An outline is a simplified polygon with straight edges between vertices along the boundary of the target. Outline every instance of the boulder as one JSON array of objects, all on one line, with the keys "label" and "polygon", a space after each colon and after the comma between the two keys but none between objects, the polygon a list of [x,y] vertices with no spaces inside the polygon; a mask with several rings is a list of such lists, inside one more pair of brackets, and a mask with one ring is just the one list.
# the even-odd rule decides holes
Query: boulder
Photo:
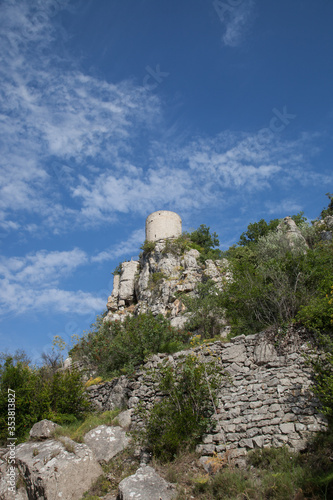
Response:
[{"label": "boulder", "polygon": [[52,436],[52,434],[57,427],[61,427],[59,425],[47,419],[43,419],[45,420],[40,421],[33,425],[31,429],[29,434],[31,439],[37,440],[48,439]]},{"label": "boulder", "polygon": [[126,410],[120,413],[117,417],[118,422],[120,427],[127,431],[130,429],[132,420],[131,421],[131,416],[133,412],[133,411],[131,408],[130,410]]},{"label": "boulder", "polygon": [[129,445],[130,439],[122,428],[118,426],[113,427],[104,425],[100,425],[87,433],[84,437],[84,441],[94,453],[95,456],[98,462],[107,462],[117,454],[123,450]]},{"label": "boulder", "polygon": [[151,466],[144,465],[137,470],[135,474],[126,478],[120,482],[119,487],[117,500],[171,500],[176,497],[177,494],[173,485],[161,478]]},{"label": "boulder", "polygon": [[47,440],[39,442],[28,442],[21,444],[16,447],[16,459],[18,468],[24,479],[27,487],[28,498],[48,500],[59,498],[75,500],[80,500],[85,491],[87,491],[103,472],[92,451],[86,444],[77,443],[68,438],[63,437],[61,442],[54,440]]}]

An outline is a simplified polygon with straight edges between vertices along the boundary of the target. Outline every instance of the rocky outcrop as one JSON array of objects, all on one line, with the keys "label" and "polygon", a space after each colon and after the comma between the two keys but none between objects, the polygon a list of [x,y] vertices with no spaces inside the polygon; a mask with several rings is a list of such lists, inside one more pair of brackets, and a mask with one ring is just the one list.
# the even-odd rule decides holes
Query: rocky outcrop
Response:
[{"label": "rocky outcrop", "polygon": [[330,241],[332,240],[333,230],[333,216],[327,216],[323,219],[319,220],[315,222],[315,226],[320,230],[320,234],[323,241]]},{"label": "rocky outcrop", "polygon": [[24,479],[29,499],[42,499],[47,500],[55,498],[59,498],[77,500],[81,499],[83,493],[89,489],[93,483],[103,472],[94,455],[90,448],[86,444],[77,443],[68,438],[63,437],[62,442],[48,439],[42,442],[28,442],[21,444],[16,447],[16,460],[19,472]]},{"label": "rocky outcrop", "polygon": [[131,261],[122,263],[120,275],[114,275],[114,284],[112,293],[108,300],[107,306],[110,311],[115,311],[126,306],[130,306],[135,300],[135,286],[136,274],[138,270],[139,266],[139,262],[135,261]]},{"label": "rocky outcrop", "polygon": [[111,426],[101,425],[87,432],[84,437],[84,441],[94,453],[95,456],[99,463],[107,462],[116,455],[123,450],[129,445],[130,439],[122,428],[118,426]]},{"label": "rocky outcrop", "polygon": [[306,249],[308,246],[305,239],[302,234],[300,230],[292,218],[288,216],[283,219],[277,227],[277,230],[284,233],[288,241],[291,248],[294,248],[296,244],[301,245]]},{"label": "rocky outcrop", "polygon": [[231,278],[226,259],[218,260],[207,260],[204,265],[199,261],[200,254],[195,248],[182,252],[175,241],[171,240],[158,240],[153,250],[142,254],[139,262],[132,261],[123,263],[120,275],[115,275],[113,290],[107,304],[108,312],[105,321],[121,320],[129,314],[137,314],[151,311],[154,315],[161,314],[169,318],[172,326],[182,328],[187,319],[186,311],[178,294],[185,293],[194,294],[197,284],[208,279],[212,279],[218,288],[222,289],[224,281]]},{"label": "rocky outcrop", "polygon": [[171,500],[176,497],[177,494],[173,485],[169,483],[159,476],[153,468],[144,464],[137,470],[135,474],[126,478],[120,482],[117,500]]}]

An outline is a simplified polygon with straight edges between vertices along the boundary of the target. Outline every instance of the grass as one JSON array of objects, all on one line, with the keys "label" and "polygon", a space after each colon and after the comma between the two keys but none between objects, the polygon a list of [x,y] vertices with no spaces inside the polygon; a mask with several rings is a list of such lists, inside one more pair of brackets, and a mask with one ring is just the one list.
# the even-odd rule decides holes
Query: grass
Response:
[{"label": "grass", "polygon": [[[248,454],[246,469],[240,469],[234,466],[232,462],[223,466],[220,470],[211,476],[207,474],[201,466],[197,454],[182,454],[170,463],[164,464],[154,460],[153,465],[160,475],[170,482],[176,483],[178,494],[175,500],[187,500],[191,498],[198,500],[300,500],[310,499],[316,500],[332,498],[333,465],[328,473],[326,469],[319,471],[323,465],[323,449],[316,441],[313,449],[304,454],[292,453],[286,448],[274,448],[258,449]],[[317,464],[317,470],[313,465],[314,460]],[[324,439],[326,446],[328,441]]]},{"label": "grass", "polygon": [[117,416],[121,410],[117,410],[107,411],[103,413],[99,414],[89,414],[83,421],[79,421],[66,425],[56,428],[53,435],[56,439],[60,436],[66,436],[77,442],[83,442],[84,435],[92,429],[101,425],[117,425]]}]

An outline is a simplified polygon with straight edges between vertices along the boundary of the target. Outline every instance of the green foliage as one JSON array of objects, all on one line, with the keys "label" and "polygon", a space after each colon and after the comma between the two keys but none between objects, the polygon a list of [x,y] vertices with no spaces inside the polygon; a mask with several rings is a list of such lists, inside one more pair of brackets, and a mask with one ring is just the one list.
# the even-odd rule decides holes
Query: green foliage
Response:
[{"label": "green foliage", "polygon": [[144,253],[148,253],[154,250],[156,246],[156,242],[145,240],[143,244],[141,245],[140,249],[143,250]]},{"label": "green foliage", "polygon": [[212,280],[207,280],[206,282],[198,284],[196,288],[196,294],[194,297],[184,294],[182,295],[181,299],[184,303],[188,311],[191,315],[185,326],[189,331],[194,331],[199,333],[203,339],[212,338],[220,333],[221,321],[224,315],[224,311],[222,301],[222,295]]},{"label": "green foliage", "polygon": [[252,243],[257,243],[260,238],[267,235],[270,231],[274,231],[277,227],[280,222],[280,219],[274,219],[267,223],[263,218],[259,222],[251,223],[248,226],[247,231],[243,232],[240,237],[238,244],[242,246],[246,246]]},{"label": "green foliage", "polygon": [[208,259],[216,260],[222,258],[222,252],[218,248],[214,248],[219,246],[219,241],[218,236],[216,232],[212,233],[210,232],[210,228],[203,224],[201,224],[198,229],[189,234],[190,241],[192,242],[192,247],[196,248],[201,254],[201,261],[204,262]]},{"label": "green foliage", "polygon": [[[232,467],[222,469],[210,478],[200,481],[196,481],[193,493],[196,494],[195,498],[206,500],[226,500],[249,499],[254,500],[269,499],[282,500],[298,498],[297,494],[301,489],[307,476],[307,470],[301,467],[299,455],[292,453],[286,448],[269,448],[265,449],[259,449],[249,453],[247,460],[248,464],[246,469],[236,469]],[[305,498],[318,498],[310,496]]]},{"label": "green foliage", "polygon": [[2,368],[0,384],[0,421],[1,425],[0,440],[4,441],[7,437],[7,418],[8,388],[15,392],[15,418],[16,424],[15,435],[18,439],[18,442],[23,440],[34,423],[45,418],[50,418],[55,421],[65,419],[82,416],[89,407],[84,395],[84,388],[78,372],[59,372],[45,375],[45,371],[28,365],[20,361],[15,363],[12,357],[8,357]]},{"label": "green foliage", "polygon": [[198,229],[189,234],[191,241],[195,243],[201,247],[206,251],[208,251],[215,247],[219,247],[219,241],[218,236],[215,232],[210,234],[210,228],[203,224],[201,224]]},{"label": "green foliage", "polygon": [[326,193],[326,195],[329,199],[330,201],[328,207],[322,210],[320,217],[322,219],[329,215],[332,216],[333,214],[333,194],[331,193]]},{"label": "green foliage", "polygon": [[[230,253],[230,262],[233,280],[226,285],[222,303],[226,309],[226,313],[231,322],[234,333],[254,333],[270,325],[276,325],[289,322],[295,318],[310,326],[312,322],[324,322],[327,327],[330,320],[328,307],[326,317],[320,316],[326,296],[330,291],[330,287],[333,282],[333,265],[332,252],[333,246],[331,242],[315,244],[313,248],[306,250],[303,241],[299,239],[294,239],[292,246],[283,232],[270,233],[266,236],[259,238],[258,243],[232,249]],[[313,311],[317,311],[315,320]]]},{"label": "green foliage", "polygon": [[113,276],[120,275],[122,270],[122,262],[120,262],[116,267],[112,273]]},{"label": "green foliage", "polygon": [[158,383],[158,390],[165,395],[161,401],[157,402],[149,412],[143,413],[145,428],[144,440],[153,453],[162,460],[172,460],[180,450],[187,448],[192,449],[200,439],[212,426],[211,418],[215,407],[216,391],[222,378],[218,368],[214,363],[203,363],[194,355],[189,355],[177,364],[176,368],[167,363],[155,372],[155,377]]},{"label": "green foliage", "polygon": [[149,289],[152,290],[160,284],[161,284],[163,280],[167,278],[167,276],[162,272],[155,272],[151,274],[149,278]]},{"label": "green foliage", "polygon": [[317,396],[320,402],[320,410],[327,418],[332,429],[333,427],[333,339],[328,335],[322,334],[318,334],[318,342],[320,349],[323,353],[317,357],[313,357],[308,360],[313,369],[314,375],[314,380],[313,391]]},{"label": "green foliage", "polygon": [[185,251],[189,250],[195,246],[198,247],[198,246],[191,242],[189,235],[187,232],[183,232],[183,234],[177,238],[173,239],[170,239],[166,240],[165,245],[163,252],[164,254],[171,253],[175,255],[183,255]]},{"label": "green foliage", "polygon": [[[247,231],[243,232],[240,237],[238,244],[242,246],[246,246],[254,243],[258,243],[259,239],[263,237],[268,235],[270,232],[274,232],[281,221],[280,219],[271,219],[268,224],[263,218],[259,222],[251,223],[248,226]],[[306,222],[306,218],[304,216],[304,212],[300,212],[300,213],[292,216],[291,218],[293,219],[297,226],[300,226]]]},{"label": "green foliage", "polygon": [[332,460],[333,438],[333,433],[332,428],[324,433],[318,433],[309,444],[306,453],[301,454],[300,461],[304,471],[304,478],[302,488],[306,498],[322,498],[326,499],[333,498],[333,464]]},{"label": "green foliage", "polygon": [[86,359],[96,368],[99,374],[105,376],[116,375],[120,373],[130,372],[136,367],[142,364],[148,355],[159,352],[174,352],[182,348],[185,337],[183,333],[171,327],[167,319],[161,315],[155,316],[151,312],[133,317],[126,317],[123,322],[117,321],[106,323],[100,317],[92,327],[92,330],[79,341],[70,352],[74,359]]}]

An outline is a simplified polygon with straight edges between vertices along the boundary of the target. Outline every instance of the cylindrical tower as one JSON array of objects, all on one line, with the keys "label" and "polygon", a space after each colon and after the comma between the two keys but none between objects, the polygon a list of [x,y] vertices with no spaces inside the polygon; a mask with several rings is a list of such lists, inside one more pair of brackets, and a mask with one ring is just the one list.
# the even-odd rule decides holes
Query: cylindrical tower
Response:
[{"label": "cylindrical tower", "polygon": [[148,216],[146,220],[146,224],[145,228],[146,232],[146,241],[156,241],[161,239],[174,238],[179,237],[182,233],[182,222],[181,218],[177,213],[169,211],[156,211]]}]

